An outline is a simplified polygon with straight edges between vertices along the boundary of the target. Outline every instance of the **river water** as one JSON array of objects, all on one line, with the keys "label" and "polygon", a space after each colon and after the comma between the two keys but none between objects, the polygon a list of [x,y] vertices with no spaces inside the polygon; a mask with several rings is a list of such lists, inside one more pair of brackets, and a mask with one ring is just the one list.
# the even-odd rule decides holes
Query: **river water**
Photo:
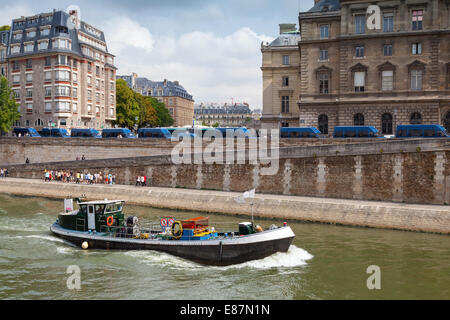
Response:
[{"label": "river water", "polygon": [[[229,300],[282,299],[288,300],[307,299],[450,299],[450,236],[442,235],[305,223],[288,223],[297,235],[288,253],[280,253],[264,259],[226,267],[214,267],[204,266],[165,254],[149,251],[123,251],[81,250],[51,235],[49,229],[63,206],[61,201],[40,198],[20,197],[0,194],[0,299],[199,299]],[[136,215],[142,220],[155,221],[161,216],[173,215],[179,219],[195,217],[195,213],[174,211],[131,206],[126,206],[125,213]],[[220,215],[209,215],[211,224],[221,231],[237,230],[237,224],[249,218]],[[71,275],[66,269],[73,265],[79,266],[81,273],[81,290],[68,290],[67,281]],[[372,274],[367,273],[367,268],[372,265],[379,266],[381,289],[368,290],[367,280]],[[283,221],[254,220],[265,228],[273,224],[282,225]]]}]

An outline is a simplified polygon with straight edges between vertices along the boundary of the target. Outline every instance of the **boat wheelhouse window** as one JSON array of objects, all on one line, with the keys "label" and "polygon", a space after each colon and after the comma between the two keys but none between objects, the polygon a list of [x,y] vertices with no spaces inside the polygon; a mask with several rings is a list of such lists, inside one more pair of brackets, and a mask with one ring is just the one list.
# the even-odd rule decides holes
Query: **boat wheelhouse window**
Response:
[{"label": "boat wheelhouse window", "polygon": [[435,134],[435,130],[433,129],[425,129],[424,132],[424,137],[433,137]]},{"label": "boat wheelhouse window", "polygon": [[86,208],[87,210],[87,206],[85,205],[80,205],[80,207],[79,211],[82,213],[86,213],[87,212]]},{"label": "boat wheelhouse window", "polygon": [[97,205],[99,204],[95,205],[95,213],[98,214],[102,214],[104,212],[105,206],[106,205]]},{"label": "boat wheelhouse window", "polygon": [[112,204],[108,204],[106,205],[106,209],[105,211],[106,213],[119,212],[122,210],[122,204],[120,203],[116,203]]},{"label": "boat wheelhouse window", "polygon": [[405,129],[400,129],[398,132],[398,136],[401,137],[407,137],[407,130]]}]

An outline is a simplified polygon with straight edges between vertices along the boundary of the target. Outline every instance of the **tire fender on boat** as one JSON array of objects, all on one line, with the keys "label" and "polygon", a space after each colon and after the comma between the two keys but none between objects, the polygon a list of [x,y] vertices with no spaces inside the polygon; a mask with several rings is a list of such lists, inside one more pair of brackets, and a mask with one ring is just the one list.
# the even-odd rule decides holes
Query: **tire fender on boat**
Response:
[{"label": "tire fender on boat", "polygon": [[[175,221],[172,225],[172,235],[175,240],[180,240],[183,234],[183,230],[182,223],[179,221]],[[177,224],[179,227],[179,229],[177,233],[175,233],[175,228]]]}]

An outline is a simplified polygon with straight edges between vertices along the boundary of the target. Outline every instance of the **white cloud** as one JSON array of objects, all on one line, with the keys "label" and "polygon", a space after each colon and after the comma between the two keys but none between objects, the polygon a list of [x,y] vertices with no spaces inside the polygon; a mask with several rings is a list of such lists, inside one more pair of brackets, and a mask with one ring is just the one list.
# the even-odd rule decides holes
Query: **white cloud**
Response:
[{"label": "white cloud", "polygon": [[225,36],[218,36],[211,32],[196,31],[178,35],[161,35],[155,36],[146,28],[127,18],[116,18],[105,23],[104,29],[109,50],[116,55],[116,64],[119,69],[118,74],[129,74],[134,71],[140,76],[155,80],[169,79],[173,81],[177,79],[194,98],[198,102],[231,102],[232,98],[236,101],[249,103],[252,108],[262,108],[262,88],[261,59],[260,45],[262,41],[271,41],[272,39],[264,35],[260,35],[245,27]]},{"label": "white cloud", "polygon": [[119,52],[125,49],[133,48],[136,49],[144,49],[148,54],[152,51],[154,43],[153,37],[148,29],[140,25],[136,22],[126,17],[117,17],[108,20],[105,24],[104,28],[109,31],[108,34],[107,44],[111,52]]},{"label": "white cloud", "polygon": [[21,17],[22,16],[31,16],[34,14],[32,9],[30,7],[23,5],[19,4],[16,4],[12,5],[6,5],[0,6],[0,26],[5,25],[11,25],[13,19],[16,19]]}]

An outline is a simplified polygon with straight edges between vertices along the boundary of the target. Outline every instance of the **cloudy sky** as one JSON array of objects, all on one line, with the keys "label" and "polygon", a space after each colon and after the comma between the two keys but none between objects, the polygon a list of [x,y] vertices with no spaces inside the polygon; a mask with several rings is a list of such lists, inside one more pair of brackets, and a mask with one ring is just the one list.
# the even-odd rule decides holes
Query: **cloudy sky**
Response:
[{"label": "cloudy sky", "polygon": [[95,0],[66,1],[62,0],[17,1],[0,3],[0,25],[10,24],[13,18],[51,11],[55,8],[65,10],[71,5],[77,5],[81,10],[82,20],[104,31],[109,51],[115,55],[119,74],[129,74],[134,71],[140,76],[158,81],[163,79],[178,80],[194,97],[196,103],[203,103],[215,102],[222,103],[234,101],[250,103],[252,108],[262,108],[262,86],[260,45],[262,41],[270,41],[277,37],[280,23],[298,23],[298,12],[307,10],[312,7],[314,0],[142,0]]}]

